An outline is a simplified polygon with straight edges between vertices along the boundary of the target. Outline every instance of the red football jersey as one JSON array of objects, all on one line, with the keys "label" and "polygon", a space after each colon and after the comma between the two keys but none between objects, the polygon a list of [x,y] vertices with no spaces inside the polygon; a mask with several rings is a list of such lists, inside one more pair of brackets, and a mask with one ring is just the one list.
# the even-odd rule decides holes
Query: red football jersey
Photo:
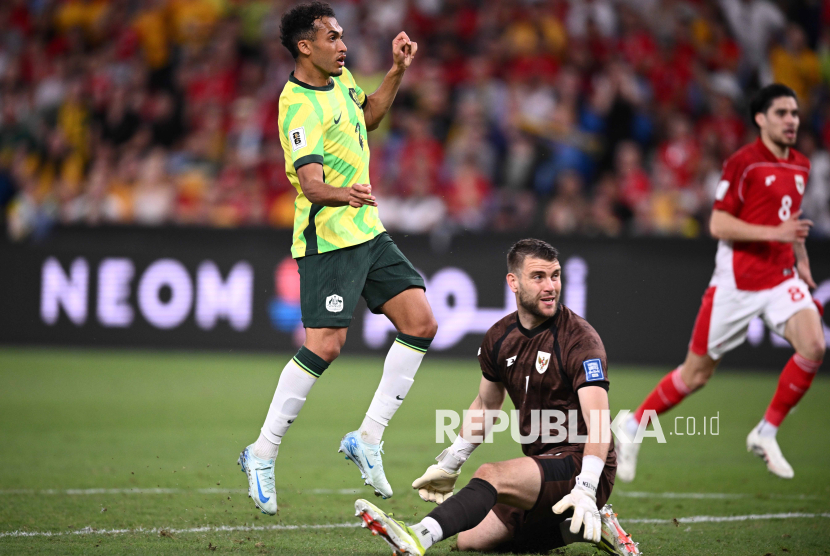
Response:
[{"label": "red football jersey", "polygon": [[[759,225],[776,226],[787,220],[800,209],[811,166],[808,158],[790,147],[787,160],[779,159],[759,140],[741,148],[725,162],[721,180],[718,185],[713,209],[725,211],[746,222]],[[720,240],[718,249],[712,285],[731,285],[741,290],[757,291],[771,288],[794,276],[795,256],[791,245],[777,242],[734,242]]]}]

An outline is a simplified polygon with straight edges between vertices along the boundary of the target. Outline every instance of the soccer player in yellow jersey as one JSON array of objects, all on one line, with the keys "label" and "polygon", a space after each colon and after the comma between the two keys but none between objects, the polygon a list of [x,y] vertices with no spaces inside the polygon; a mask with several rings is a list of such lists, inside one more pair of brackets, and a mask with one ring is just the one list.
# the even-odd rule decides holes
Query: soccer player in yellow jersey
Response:
[{"label": "soccer player in yellow jersey", "polygon": [[295,59],[295,67],[279,99],[280,138],[285,155],[287,176],[297,191],[292,253],[297,260],[301,282],[301,311],[306,333],[305,343],[282,371],[260,437],[242,452],[239,461],[249,480],[249,495],[263,513],[274,515],[277,509],[274,467],[281,440],[299,413],[314,383],[341,352],[358,298],[362,295],[371,311],[388,316],[399,332],[385,360],[382,378],[360,428],[343,436],[339,449],[357,465],[366,483],[385,499],[393,495],[384,473],[381,457],[383,431],[409,391],[420,364],[438,328],[425,294],[425,282],[383,229],[369,179],[369,151],[366,134],[377,127],[391,106],[404,74],[417,53],[417,45],[402,31],[392,42],[394,64],[375,93],[368,95],[358,86],[345,66],[347,52],[342,29],[329,5],[318,2],[296,6],[281,17],[281,41]]}]

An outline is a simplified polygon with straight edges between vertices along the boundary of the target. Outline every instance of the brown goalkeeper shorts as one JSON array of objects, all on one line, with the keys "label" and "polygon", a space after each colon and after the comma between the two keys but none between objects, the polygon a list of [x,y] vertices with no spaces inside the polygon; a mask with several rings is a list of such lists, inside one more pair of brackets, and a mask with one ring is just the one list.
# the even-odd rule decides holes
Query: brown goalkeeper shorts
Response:
[{"label": "brown goalkeeper shorts", "polygon": [[[537,553],[544,553],[565,544],[560,532],[559,524],[572,515],[572,510],[556,515],[551,508],[574,488],[576,476],[582,471],[582,452],[552,451],[548,453],[531,456],[537,464],[542,481],[539,495],[533,507],[529,510],[522,510],[503,504],[496,504],[492,510],[510,531],[512,540],[498,547],[498,552]],[[616,469],[616,458],[612,456],[610,464],[606,462],[597,490],[597,509],[602,508],[610,496],[614,484]]]}]

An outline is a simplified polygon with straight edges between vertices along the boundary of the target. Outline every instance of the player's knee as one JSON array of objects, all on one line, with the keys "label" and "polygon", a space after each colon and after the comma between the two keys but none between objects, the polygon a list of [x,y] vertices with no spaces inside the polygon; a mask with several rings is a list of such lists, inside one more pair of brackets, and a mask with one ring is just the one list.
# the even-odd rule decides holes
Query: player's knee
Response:
[{"label": "player's knee", "polygon": [[417,337],[428,338],[434,338],[437,333],[438,328],[438,324],[434,316],[430,313],[424,320],[420,327],[420,331]]},{"label": "player's knee", "polygon": [[490,552],[496,547],[496,545],[492,545],[482,542],[481,538],[476,538],[476,535],[470,531],[464,531],[458,535],[456,543],[456,550],[461,551]]},{"label": "player's knee", "polygon": [[820,337],[806,343],[806,344],[798,354],[803,357],[812,361],[822,361],[824,358],[826,350],[826,346],[824,338]]},{"label": "player's knee", "polygon": [[427,312],[426,314],[401,327],[400,332],[420,338],[434,338],[437,332],[438,326],[437,322],[431,312]]},{"label": "player's knee", "polygon": [[690,373],[687,385],[692,392],[703,387],[712,376],[714,369],[701,368],[696,370],[692,373]]},{"label": "player's knee", "polygon": [[456,545],[456,549],[459,551],[480,551],[480,548],[475,544],[475,540],[472,535],[469,531],[465,531],[458,534]]},{"label": "player's knee", "polygon": [[339,355],[342,347],[340,343],[336,341],[330,341],[317,348],[321,352],[316,354],[326,361],[330,363],[334,361]]},{"label": "player's knee", "polygon": [[474,478],[478,478],[491,484],[498,492],[498,475],[497,466],[491,463],[485,463],[480,466],[474,474]]}]

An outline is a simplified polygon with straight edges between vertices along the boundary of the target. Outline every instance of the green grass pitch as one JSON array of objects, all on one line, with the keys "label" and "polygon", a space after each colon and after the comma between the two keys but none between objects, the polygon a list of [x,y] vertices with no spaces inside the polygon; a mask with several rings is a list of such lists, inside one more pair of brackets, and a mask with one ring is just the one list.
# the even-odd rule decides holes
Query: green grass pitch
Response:
[{"label": "green grass pitch", "polygon": [[[353,501],[360,496],[375,500],[355,469],[336,452],[341,435],[358,427],[380,377],[382,359],[343,355],[315,386],[301,415],[283,443],[277,465],[279,516],[260,515],[245,493],[246,481],[235,462],[241,449],[255,439],[287,355],[58,350],[0,348],[0,554],[58,553],[117,554],[251,553],[256,554],[389,554],[386,544],[359,528],[333,525],[354,524]],[[668,443],[658,446],[652,438],[643,446],[637,481],[618,485],[611,499],[623,522],[646,555],[830,555],[830,434],[830,382],[820,372],[810,392],[781,428],[780,443],[797,474],[790,482],[771,477],[760,460],[745,451],[744,437],[761,416],[775,388],[777,375],[721,371],[704,390],[661,419]],[[444,446],[435,443],[435,408],[464,410],[475,395],[480,376],[474,360],[446,360],[428,355],[412,390],[385,435],[385,467],[396,496],[378,505],[411,522],[431,510],[409,487]],[[611,409],[634,408],[667,369],[612,368]],[[480,463],[520,456],[508,433],[498,433],[494,444],[480,447],[462,471],[461,487]],[[719,413],[719,434],[672,436],[676,417],[695,417],[696,430],[702,432],[702,421]],[[695,516],[765,516],[771,514],[802,514],[771,519],[707,522],[683,520]],[[595,554],[591,546],[580,543],[558,553],[573,555]],[[449,553],[451,540],[436,545],[434,553]],[[677,431],[686,433],[687,419],[679,419]],[[9,532],[54,533],[23,536]]]}]

